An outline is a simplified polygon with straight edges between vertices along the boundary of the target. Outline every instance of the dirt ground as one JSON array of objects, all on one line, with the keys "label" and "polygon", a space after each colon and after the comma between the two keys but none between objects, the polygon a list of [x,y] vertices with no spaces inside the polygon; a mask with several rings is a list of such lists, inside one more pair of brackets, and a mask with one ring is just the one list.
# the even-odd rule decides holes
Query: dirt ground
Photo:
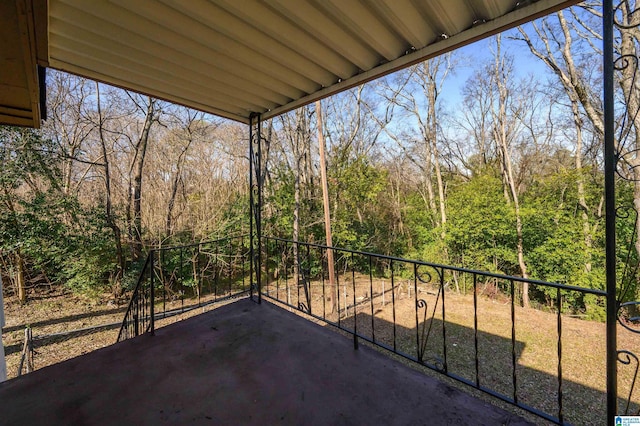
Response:
[{"label": "dirt ground", "polygon": [[[127,308],[127,304],[116,305],[108,293],[100,298],[89,298],[76,295],[60,287],[40,291],[37,295],[31,295],[26,304],[21,305],[15,296],[4,295],[6,325],[2,330],[2,340],[5,351],[8,378],[15,378],[18,374],[25,338],[25,327],[31,327],[34,348],[33,365],[36,370],[111,345],[116,342],[121,323]],[[156,328],[196,315],[221,304],[221,302],[204,308],[196,309],[164,319],[156,321]],[[197,300],[184,300],[176,299],[165,304],[167,310],[180,308],[197,302]],[[21,372],[26,374],[26,361]],[[202,303],[208,302],[209,298],[202,298]]]},{"label": "dirt ground", "polygon": [[[6,295],[4,299],[6,324],[2,331],[2,339],[5,349],[8,378],[17,377],[25,336],[25,328],[30,326],[34,339],[34,355],[33,360],[34,368],[38,369],[115,343],[119,327],[115,324],[122,320],[126,307],[107,302],[108,298],[92,299],[76,296],[60,287],[39,291],[37,295],[31,295],[26,304],[21,305],[15,296]],[[68,335],[50,336],[70,331],[89,328],[104,324],[114,324],[103,329],[89,330]]]}]

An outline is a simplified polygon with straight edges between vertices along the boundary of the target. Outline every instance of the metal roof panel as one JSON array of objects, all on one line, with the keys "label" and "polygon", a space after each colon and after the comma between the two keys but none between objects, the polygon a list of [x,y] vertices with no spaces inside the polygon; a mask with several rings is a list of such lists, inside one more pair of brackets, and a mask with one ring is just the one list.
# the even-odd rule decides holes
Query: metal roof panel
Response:
[{"label": "metal roof panel", "polygon": [[[268,118],[467,44],[537,17],[574,4],[576,0],[355,0],[59,0],[16,0],[12,2],[1,2],[0,33],[5,47],[0,58],[0,122],[10,122],[6,111],[15,107],[22,124],[35,125],[39,122],[37,63],[102,81],[246,123],[253,112]],[[18,8],[4,11],[13,4]]]}]

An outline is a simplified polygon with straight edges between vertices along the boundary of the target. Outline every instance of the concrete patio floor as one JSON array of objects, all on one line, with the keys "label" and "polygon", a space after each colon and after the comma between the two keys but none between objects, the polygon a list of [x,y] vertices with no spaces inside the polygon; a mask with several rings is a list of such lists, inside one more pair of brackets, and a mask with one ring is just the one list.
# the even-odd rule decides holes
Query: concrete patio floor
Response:
[{"label": "concrete patio floor", "polygon": [[157,330],[155,336],[141,336],[0,384],[0,425],[150,425],[165,424],[242,425],[246,424],[265,425],[507,425],[528,424],[523,419],[413,370],[363,345],[354,351],[352,340],[264,301],[261,305],[244,299]]}]

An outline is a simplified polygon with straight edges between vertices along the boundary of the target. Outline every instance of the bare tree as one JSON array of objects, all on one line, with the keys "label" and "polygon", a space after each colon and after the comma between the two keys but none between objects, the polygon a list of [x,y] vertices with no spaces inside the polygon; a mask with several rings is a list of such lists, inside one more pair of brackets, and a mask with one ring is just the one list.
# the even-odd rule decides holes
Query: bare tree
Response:
[{"label": "bare tree", "polygon": [[[492,85],[495,89],[492,98],[492,107],[490,111],[492,120],[492,135],[499,154],[501,175],[503,179],[507,203],[513,203],[516,223],[516,251],[521,274],[524,279],[529,278],[527,267],[524,256],[523,228],[518,186],[512,161],[511,145],[515,136],[518,131],[517,127],[519,123],[518,117],[524,114],[519,103],[514,98],[510,85],[512,68],[511,59],[502,53],[501,46],[501,35],[495,37],[496,43],[494,54],[494,62],[489,75]],[[527,282],[522,283],[522,303],[523,307],[529,307],[529,286]]]},{"label": "bare tree", "polygon": [[[535,45],[531,37],[523,28],[519,26],[519,40],[525,42],[532,54],[544,63],[554,74],[560,83],[569,101],[575,132],[575,143],[574,156],[577,175],[576,182],[578,198],[583,229],[583,236],[587,259],[585,263],[585,270],[588,274],[591,270],[591,250],[595,233],[598,226],[597,221],[592,224],[590,217],[601,215],[599,206],[589,206],[585,194],[584,144],[585,122],[585,116],[597,134],[602,137],[604,130],[602,110],[595,89],[596,85],[590,80],[588,70],[596,65],[583,62],[578,64],[574,58],[574,51],[578,46],[573,38],[594,37],[596,33],[586,26],[586,21],[578,20],[575,10],[570,13],[575,19],[573,23],[567,20],[563,11],[557,12],[553,18],[545,18],[539,23],[533,23],[532,27],[540,46]],[[576,24],[588,29],[588,32],[581,32]],[[552,20],[558,21],[555,25]]]},{"label": "bare tree", "polygon": [[[291,154],[289,168],[293,172],[294,188],[294,198],[292,232],[293,231],[292,239],[296,242],[300,241],[301,233],[301,220],[303,187],[303,183],[307,183],[311,182],[311,178],[307,175],[310,171],[305,165],[305,155],[310,151],[311,137],[310,117],[311,111],[309,107],[302,107],[289,114],[284,115],[280,117],[282,128],[283,137],[287,144],[286,151]],[[294,283],[299,286],[302,281],[300,266],[300,256],[298,244],[293,244]],[[291,303],[290,294],[288,294],[288,303]],[[283,152],[285,158],[289,157]]]},{"label": "bare tree", "polygon": [[184,185],[183,169],[187,159],[190,150],[195,140],[203,138],[207,133],[209,129],[208,123],[204,121],[202,113],[192,110],[185,110],[183,119],[180,123],[180,127],[171,132],[168,138],[175,139],[174,143],[178,145],[178,154],[175,160],[175,169],[171,181],[165,224],[165,235],[168,237],[173,235],[174,227],[174,211],[179,188]]},{"label": "bare tree", "polygon": [[[325,227],[325,242],[328,247],[333,247],[328,187],[326,159],[326,145],[324,135],[324,128],[321,101],[316,101],[315,106],[315,110],[317,122],[317,135],[319,150],[319,162],[321,177],[321,181],[323,200],[323,207]],[[334,254],[332,249],[327,249],[327,259],[329,278],[329,296],[328,298],[332,314],[336,310],[337,292],[339,291],[335,283],[335,275]]]},{"label": "bare tree", "polygon": [[400,73],[394,87],[387,86],[385,95],[386,99],[401,110],[401,114],[408,115],[415,126],[418,136],[404,135],[393,135],[387,132],[400,146],[421,171],[423,179],[427,206],[433,213],[435,219],[434,225],[442,227],[442,237],[444,238],[447,219],[446,210],[446,193],[443,177],[441,155],[438,142],[441,126],[442,111],[440,103],[440,95],[443,85],[453,69],[452,56],[447,54],[413,66],[404,73]]},{"label": "bare tree", "polygon": [[[83,155],[83,151],[95,129],[95,124],[91,119],[88,109],[89,99],[92,94],[92,84],[88,80],[60,72],[52,71],[49,75],[47,86],[48,90],[47,95],[49,119],[44,122],[44,133],[58,145],[58,154],[61,155],[63,190],[66,195],[77,194],[79,188],[94,162]],[[76,170],[77,166],[82,166],[82,170]]]},{"label": "bare tree", "polygon": [[122,278],[126,267],[122,244],[121,230],[116,221],[112,205],[112,192],[110,163],[105,128],[104,130],[105,119],[102,112],[101,99],[100,83],[96,82],[95,85],[96,89],[97,127],[99,142],[102,154],[102,164],[104,188],[104,201],[105,219],[107,224],[112,231],[116,252],[116,270],[113,279],[113,289],[114,295],[117,299],[122,293]]},{"label": "bare tree", "polygon": [[133,156],[130,163],[129,174],[130,178],[129,183],[127,215],[127,228],[129,240],[131,243],[131,252],[132,258],[135,262],[142,257],[142,224],[141,203],[144,165],[148,146],[150,138],[151,127],[158,119],[159,114],[158,107],[158,101],[150,97],[138,97],[127,92],[128,96],[136,106],[136,109],[144,114],[144,121],[136,139],[132,144]]}]

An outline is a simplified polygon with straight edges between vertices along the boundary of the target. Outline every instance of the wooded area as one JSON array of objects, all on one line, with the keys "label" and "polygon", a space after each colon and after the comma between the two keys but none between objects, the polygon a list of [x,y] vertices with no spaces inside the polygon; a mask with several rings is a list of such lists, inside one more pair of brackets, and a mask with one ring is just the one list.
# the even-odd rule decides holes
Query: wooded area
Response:
[{"label": "wooded area", "polygon": [[[303,241],[326,243],[323,205],[329,212],[334,246],[594,288],[605,288],[602,147],[603,131],[600,8],[589,2],[475,45],[483,54],[476,58],[461,51],[442,56],[263,123],[264,234]],[[48,72],[48,119],[41,130],[0,128],[1,193],[0,198],[0,273],[23,302],[30,287],[44,283],[61,283],[78,292],[99,293],[109,289],[117,298],[134,284],[146,247],[192,242],[248,232],[248,127],[60,72]],[[622,29],[618,40],[619,152],[628,168],[620,171],[619,198],[640,208],[639,132],[640,117],[625,112],[638,110],[640,95],[635,78],[639,29]],[[629,257],[636,265],[640,246],[637,212],[620,212],[618,227],[622,259]],[[592,319],[604,318],[604,306],[567,295],[566,308]],[[318,135],[325,136],[329,203],[323,201]],[[524,289],[519,297],[523,305],[548,306],[553,296]],[[460,69],[473,70],[457,94],[444,90]],[[528,63],[544,64],[545,74],[526,74]],[[516,64],[514,51],[530,53],[530,59]],[[638,277],[633,273],[620,273],[624,280],[635,283]],[[623,299],[635,300],[636,284]],[[624,251],[624,239],[634,244],[629,252]],[[322,125],[317,109],[322,106]]]}]

